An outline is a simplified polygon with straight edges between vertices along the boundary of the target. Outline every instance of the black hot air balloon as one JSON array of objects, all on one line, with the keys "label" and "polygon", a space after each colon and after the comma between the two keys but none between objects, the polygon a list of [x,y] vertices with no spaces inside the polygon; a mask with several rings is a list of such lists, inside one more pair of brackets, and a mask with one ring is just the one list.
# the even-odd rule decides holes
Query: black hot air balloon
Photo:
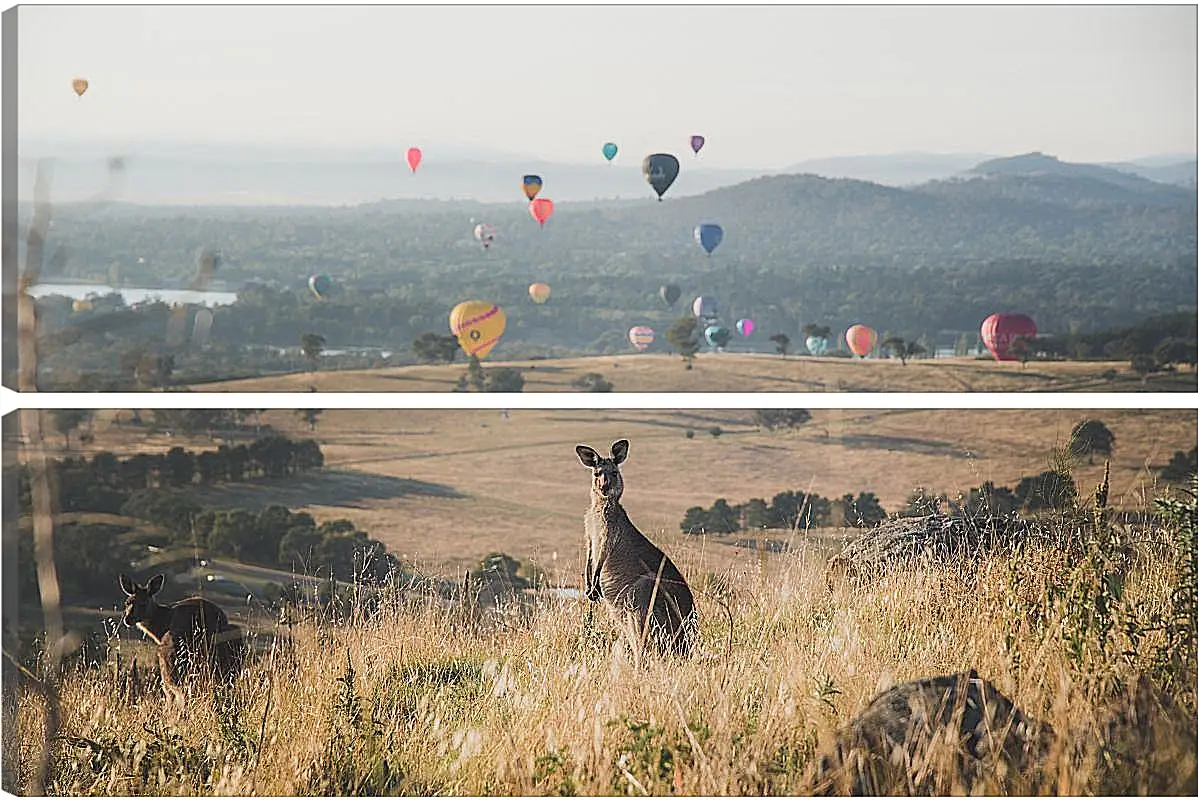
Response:
[{"label": "black hot air balloon", "polygon": [[661,297],[671,308],[675,304],[680,297],[681,293],[680,287],[672,284],[662,285],[659,291]]},{"label": "black hot air balloon", "polygon": [[677,178],[680,168],[678,159],[672,154],[657,153],[647,156],[642,163],[642,171],[647,181],[657,193],[660,202],[664,194]]}]

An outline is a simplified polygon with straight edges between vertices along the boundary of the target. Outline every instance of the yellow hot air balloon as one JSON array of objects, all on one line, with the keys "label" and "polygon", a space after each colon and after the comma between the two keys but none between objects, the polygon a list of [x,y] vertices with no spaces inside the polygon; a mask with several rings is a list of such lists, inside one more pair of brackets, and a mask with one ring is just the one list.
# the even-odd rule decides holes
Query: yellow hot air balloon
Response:
[{"label": "yellow hot air balloon", "polygon": [[83,78],[76,78],[72,80],[72,87],[76,94],[80,97],[87,91],[89,84],[87,80]]},{"label": "yellow hot air balloon", "polygon": [[551,288],[546,283],[537,282],[529,286],[529,294],[531,298],[535,303],[540,304],[547,302],[551,292]]},{"label": "yellow hot air balloon", "polygon": [[93,303],[89,300],[84,299],[74,300],[72,307],[73,311],[77,312],[93,310]]},{"label": "yellow hot air balloon", "polygon": [[506,315],[496,303],[472,300],[460,303],[450,313],[450,328],[467,354],[477,356],[480,360],[486,358],[498,342],[506,326]]}]

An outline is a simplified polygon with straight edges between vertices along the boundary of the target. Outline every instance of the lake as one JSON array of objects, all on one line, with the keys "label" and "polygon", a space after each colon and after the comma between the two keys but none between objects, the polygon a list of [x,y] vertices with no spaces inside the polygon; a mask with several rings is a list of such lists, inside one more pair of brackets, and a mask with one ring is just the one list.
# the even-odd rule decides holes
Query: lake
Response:
[{"label": "lake", "polygon": [[167,303],[186,303],[212,306],[233,304],[237,298],[236,292],[220,291],[204,291],[173,289],[153,289],[134,287],[114,288],[106,285],[83,283],[62,284],[52,283],[39,283],[29,290],[30,295],[37,298],[52,295],[66,296],[72,299],[84,299],[91,295],[104,295],[115,292],[121,295],[127,305],[133,305],[154,299],[159,299]]}]

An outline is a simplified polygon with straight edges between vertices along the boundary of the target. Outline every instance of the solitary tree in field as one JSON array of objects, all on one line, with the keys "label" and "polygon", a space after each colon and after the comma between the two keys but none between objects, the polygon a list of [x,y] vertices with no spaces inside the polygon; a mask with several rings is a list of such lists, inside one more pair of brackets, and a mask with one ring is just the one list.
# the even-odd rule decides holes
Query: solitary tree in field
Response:
[{"label": "solitary tree in field", "polygon": [[321,354],[326,343],[326,339],[321,335],[313,333],[305,333],[301,339],[301,348],[304,354],[310,361],[314,370],[316,369],[317,362]]},{"label": "solitary tree in field", "polygon": [[1026,363],[1033,358],[1036,348],[1036,337],[1018,336],[1012,340],[1010,347],[1011,352],[1021,362],[1021,368],[1026,368]]},{"label": "solitary tree in field", "polygon": [[1099,420],[1082,420],[1072,430],[1069,445],[1069,452],[1076,457],[1087,457],[1089,465],[1094,463],[1094,454],[1099,453],[1111,456],[1116,436]]},{"label": "solitary tree in field", "polygon": [[900,358],[902,365],[905,366],[909,358],[925,353],[926,349],[917,342],[908,342],[900,337],[889,337],[881,343],[882,348],[889,348],[892,353]]},{"label": "solitary tree in field", "polygon": [[677,349],[685,363],[688,370],[693,368],[693,360],[700,347],[697,335],[697,323],[695,317],[687,315],[677,320],[666,332],[666,338],[670,345]]},{"label": "solitary tree in field", "polygon": [[776,352],[784,358],[788,352],[790,344],[790,339],[785,333],[779,333],[770,337],[769,340],[775,343]]}]

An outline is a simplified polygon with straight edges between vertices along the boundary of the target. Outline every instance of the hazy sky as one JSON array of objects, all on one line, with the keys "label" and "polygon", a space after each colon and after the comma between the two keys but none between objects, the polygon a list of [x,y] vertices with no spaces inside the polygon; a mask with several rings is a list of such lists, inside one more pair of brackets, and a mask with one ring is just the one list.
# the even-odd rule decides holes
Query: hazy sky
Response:
[{"label": "hazy sky", "polygon": [[[1193,152],[1198,132],[1194,6],[1114,7],[454,6],[395,7],[227,6],[19,7],[19,124],[22,139],[94,139],[119,142],[165,141],[257,143],[290,147],[333,145],[423,147],[428,159],[441,146],[468,144],[558,161],[594,161],[606,139],[621,145],[620,162],[658,150],[686,153],[692,132],[708,136],[702,162],[713,167],[780,167],[814,157],[900,151],[1014,153],[1041,150],[1071,161],[1119,160],[1158,153]],[[70,89],[76,74],[89,78],[92,87],[80,101]]]}]

